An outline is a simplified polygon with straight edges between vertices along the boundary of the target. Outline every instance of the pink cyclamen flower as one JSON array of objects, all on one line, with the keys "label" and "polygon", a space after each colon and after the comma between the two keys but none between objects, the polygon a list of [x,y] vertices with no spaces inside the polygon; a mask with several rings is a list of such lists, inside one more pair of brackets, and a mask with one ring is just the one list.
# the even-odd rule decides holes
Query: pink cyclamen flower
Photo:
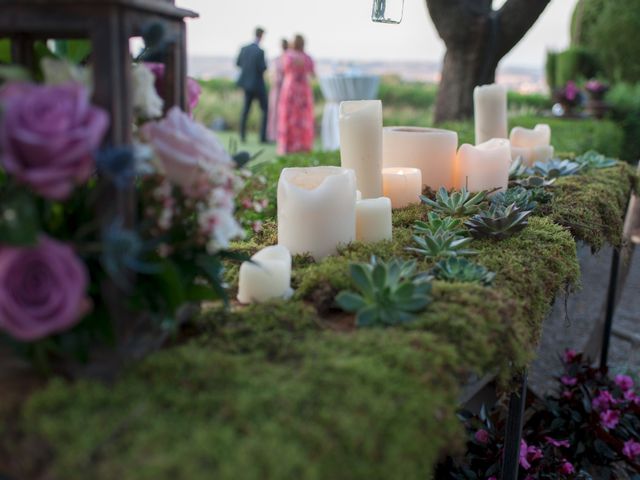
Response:
[{"label": "pink cyclamen flower", "polygon": [[489,477],[488,476],[487,480],[497,480],[497,477],[493,476]]},{"label": "pink cyclamen flower", "polygon": [[577,352],[573,349],[566,349],[563,356],[563,359],[565,363],[573,363],[577,356]]},{"label": "pink cyclamen flower", "polygon": [[520,465],[525,471],[532,467],[530,463],[543,457],[543,454],[540,448],[533,446],[528,446],[525,440],[521,440],[521,443],[519,455],[519,461]]},{"label": "pink cyclamen flower", "polygon": [[0,144],[3,148],[0,162],[8,173],[40,195],[51,200],[63,200],[69,197],[75,186],[84,183],[94,171],[94,152],[100,145],[109,126],[109,117],[105,111],[91,105],[87,89],[80,84],[50,85],[34,85],[24,84],[20,86],[10,85],[0,95],[0,102],[4,110],[0,127]]},{"label": "pink cyclamen flower", "polygon": [[631,402],[635,402],[637,401],[639,397],[637,396],[633,390],[628,390],[624,392],[624,399]]},{"label": "pink cyclamen flower", "polygon": [[573,393],[569,390],[564,390],[562,394],[562,398],[566,399],[568,400],[573,398]]},{"label": "pink cyclamen flower", "polygon": [[561,377],[561,382],[566,386],[574,386],[577,384],[577,380],[575,377],[567,376],[569,375],[565,375]]},{"label": "pink cyclamen flower", "polygon": [[569,462],[566,460],[564,460],[560,468],[560,472],[566,475],[570,475],[574,473],[575,473],[575,469],[573,465]]},{"label": "pink cyclamen flower", "polygon": [[573,81],[568,81],[565,88],[565,94],[566,98],[570,101],[574,101],[577,97],[579,92],[579,90],[575,82]]},{"label": "pink cyclamen flower", "polygon": [[474,435],[475,440],[479,443],[483,444],[487,444],[489,442],[490,436],[488,432],[484,429],[479,429]]},{"label": "pink cyclamen flower", "polygon": [[640,455],[640,443],[633,440],[629,440],[624,443],[623,452],[622,450],[623,455],[633,461]]},{"label": "pink cyclamen flower", "polygon": [[615,410],[607,410],[600,413],[600,419],[603,426],[608,429],[614,429],[618,424],[620,419],[620,415],[619,411]]},{"label": "pink cyclamen flower", "polygon": [[621,390],[625,392],[630,390],[634,387],[634,383],[632,378],[630,376],[624,375],[616,375],[615,378],[615,383]]},{"label": "pink cyclamen flower", "polygon": [[546,442],[556,447],[564,447],[569,448],[571,443],[567,440],[556,440],[550,437],[546,436],[545,438]]},{"label": "pink cyclamen flower", "polygon": [[[192,78],[187,78],[187,104],[189,113],[192,113],[195,108],[198,105],[202,90],[198,82]],[[146,62],[145,65],[149,68],[156,78],[155,87],[158,94],[162,97],[164,96],[165,83],[164,82],[166,67],[163,63]]]},{"label": "pink cyclamen flower", "polygon": [[89,277],[86,267],[69,246],[47,237],[43,236],[35,247],[0,247],[0,330],[21,341],[34,341],[71,328],[88,312],[90,305],[87,295]]},{"label": "pink cyclamen flower", "polygon": [[592,400],[592,406],[595,410],[600,411],[608,410],[609,408],[617,403],[615,399],[609,391],[602,391]]}]

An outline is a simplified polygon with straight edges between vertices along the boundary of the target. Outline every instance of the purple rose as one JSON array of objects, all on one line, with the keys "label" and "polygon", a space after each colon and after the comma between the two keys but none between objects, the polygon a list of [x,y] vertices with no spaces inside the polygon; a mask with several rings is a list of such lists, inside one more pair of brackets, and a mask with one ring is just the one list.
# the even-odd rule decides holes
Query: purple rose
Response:
[{"label": "purple rose", "polygon": [[634,385],[633,379],[629,376],[625,375],[616,375],[615,378],[615,384],[624,392],[628,391],[632,389]]},{"label": "purple rose", "polygon": [[629,440],[624,443],[623,452],[622,450],[623,455],[630,459],[630,460],[634,461],[636,457],[640,456],[640,443],[633,440]]},{"label": "purple rose", "polygon": [[[197,107],[202,90],[199,84],[195,79],[188,77],[187,80],[187,101],[189,113],[192,113],[195,108]],[[155,85],[157,93],[162,97],[164,97],[165,86],[164,81],[166,66],[162,63],[148,62],[144,64],[149,68],[156,78],[156,82]]]},{"label": "purple rose", "polygon": [[0,145],[3,149],[0,162],[7,172],[42,196],[54,200],[64,200],[70,195],[75,186],[86,181],[94,169],[93,153],[101,143],[109,125],[107,112],[90,105],[86,88],[79,84],[68,84],[55,86],[17,85],[9,86],[0,96],[0,100],[5,110],[0,126]]},{"label": "purple rose", "polygon": [[89,278],[86,267],[69,246],[44,236],[35,247],[0,247],[0,330],[21,341],[33,341],[68,329],[77,323],[89,310],[90,303],[86,294]]},{"label": "purple rose", "polygon": [[605,428],[610,430],[614,428],[618,425],[620,418],[620,413],[616,410],[607,410],[600,413],[600,419],[602,424]]},{"label": "purple rose", "polygon": [[481,444],[486,444],[488,443],[490,438],[489,434],[486,430],[482,429],[480,429],[475,433],[474,437],[477,442]]}]

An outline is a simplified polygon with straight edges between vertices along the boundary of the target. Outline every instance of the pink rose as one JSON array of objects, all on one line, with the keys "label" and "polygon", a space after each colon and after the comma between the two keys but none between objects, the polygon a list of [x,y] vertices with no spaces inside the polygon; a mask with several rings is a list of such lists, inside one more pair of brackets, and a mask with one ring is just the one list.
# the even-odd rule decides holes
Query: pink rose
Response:
[{"label": "pink rose", "polygon": [[[198,82],[194,79],[189,77],[187,80],[187,100],[189,113],[192,113],[195,108],[197,107],[202,90]],[[156,90],[160,97],[164,97],[164,92],[165,86],[164,81],[166,66],[162,63],[146,62],[145,65],[149,68],[156,78],[155,86]]]},{"label": "pink rose", "polygon": [[486,444],[488,443],[490,438],[489,434],[486,430],[482,429],[480,429],[475,433],[474,437],[477,442],[481,444]]},{"label": "pink rose", "polygon": [[623,455],[630,459],[630,460],[634,461],[636,457],[640,456],[640,443],[633,440],[629,440],[624,443],[623,452],[622,450]]},{"label": "pink rose", "polygon": [[141,129],[142,136],[150,145],[158,157],[164,172],[171,181],[187,191],[195,188],[203,172],[214,172],[219,166],[225,171],[220,173],[228,174],[229,169],[233,167],[233,161],[215,135],[203,125],[197,123],[177,107],[173,107],[168,113],[165,119],[145,124]]},{"label": "pink rose", "polygon": [[90,304],[86,294],[89,278],[86,267],[69,246],[47,237],[43,236],[36,247],[0,247],[0,329],[21,341],[33,341],[68,329],[74,325],[87,313]]},{"label": "pink rose", "polygon": [[615,378],[615,383],[621,390],[625,392],[630,390],[633,388],[634,384],[633,379],[630,377],[626,375],[616,375]]},{"label": "pink rose", "polygon": [[0,125],[0,144],[3,150],[0,162],[7,172],[42,196],[54,200],[64,200],[69,196],[76,185],[84,183],[94,171],[93,153],[101,143],[109,125],[108,113],[90,104],[86,88],[79,84],[37,86],[33,85],[9,86],[0,96],[5,112]]},{"label": "pink rose", "polygon": [[614,428],[618,425],[620,417],[620,413],[616,410],[607,410],[600,413],[600,419],[602,424],[605,428],[610,430]]}]

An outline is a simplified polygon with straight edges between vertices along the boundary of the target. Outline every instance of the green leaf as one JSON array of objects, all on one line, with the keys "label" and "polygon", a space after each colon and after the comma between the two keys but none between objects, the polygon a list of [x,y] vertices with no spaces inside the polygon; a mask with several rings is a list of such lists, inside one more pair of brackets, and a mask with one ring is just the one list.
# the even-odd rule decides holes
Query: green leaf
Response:
[{"label": "green leaf", "polygon": [[54,52],[58,57],[66,59],[76,64],[84,62],[89,56],[92,50],[92,46],[90,40],[56,40],[54,43]]},{"label": "green leaf", "polygon": [[365,307],[366,303],[364,299],[359,295],[353,292],[344,291],[339,293],[336,298],[336,302],[342,309],[348,312],[356,312]]},{"label": "green leaf", "polygon": [[0,201],[0,241],[5,244],[19,246],[34,245],[37,241],[40,229],[39,217],[34,198],[26,192],[20,191],[13,191]]},{"label": "green leaf", "polygon": [[155,277],[158,281],[160,290],[158,293],[162,296],[168,307],[171,314],[175,313],[187,300],[184,283],[179,270],[174,262],[164,259],[161,264],[161,270]]},{"label": "green leaf", "polygon": [[377,264],[373,270],[372,276],[373,284],[376,288],[380,289],[384,288],[387,283],[387,278],[386,269],[382,264]]},{"label": "green leaf", "polygon": [[359,311],[356,317],[356,323],[358,327],[367,327],[372,326],[375,324],[378,317],[378,312],[375,306],[369,306]]},{"label": "green leaf", "polygon": [[11,43],[9,39],[0,39],[0,63],[8,64],[12,63]]},{"label": "green leaf", "polygon": [[407,282],[404,283],[395,291],[394,296],[398,301],[403,302],[409,301],[414,294],[415,290],[414,284]]},{"label": "green leaf", "polygon": [[371,296],[373,293],[373,289],[371,277],[369,269],[366,265],[358,264],[352,264],[350,268],[351,277],[354,283],[359,290],[367,296]]}]

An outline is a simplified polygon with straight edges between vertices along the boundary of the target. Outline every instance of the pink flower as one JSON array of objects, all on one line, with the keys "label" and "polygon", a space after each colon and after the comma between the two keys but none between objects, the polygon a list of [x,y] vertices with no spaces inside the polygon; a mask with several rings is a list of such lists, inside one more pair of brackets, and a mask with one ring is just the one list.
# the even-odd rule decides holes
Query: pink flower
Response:
[{"label": "pink flower", "polygon": [[595,410],[600,411],[606,410],[617,403],[609,391],[601,391],[596,398],[594,398],[592,402],[592,406]]},{"label": "pink flower", "polygon": [[[198,82],[192,78],[187,78],[187,100],[189,113],[192,113],[198,104],[202,90]],[[165,86],[164,81],[166,66],[162,63],[147,62],[146,65],[156,77],[155,87],[160,97],[164,97],[164,90]]]},{"label": "pink flower", "polygon": [[620,413],[616,410],[607,410],[600,413],[600,419],[603,426],[608,429],[612,429],[616,427],[619,421],[620,417]]},{"label": "pink flower", "polygon": [[474,437],[477,442],[481,444],[487,444],[489,441],[490,437],[489,433],[485,430],[484,429],[480,429],[475,433]]},{"label": "pink flower", "polygon": [[567,440],[556,440],[550,437],[546,436],[545,439],[548,443],[556,447],[564,447],[569,448],[571,443]]},{"label": "pink flower", "polygon": [[497,480],[497,477],[493,476],[489,477],[488,476],[487,480]]},{"label": "pink flower", "polygon": [[566,386],[573,386],[577,384],[577,378],[565,375],[561,377],[561,382]]},{"label": "pink flower", "polygon": [[69,329],[79,321],[88,311],[90,304],[86,293],[89,282],[89,277],[86,267],[69,246],[47,237],[43,236],[35,247],[0,247],[0,329],[21,341],[33,341]]},{"label": "pink flower", "polygon": [[623,452],[622,450],[623,455],[630,459],[630,460],[634,461],[636,457],[640,456],[640,443],[633,440],[629,440],[624,443]]},{"label": "pink flower", "polygon": [[538,447],[532,446],[528,446],[525,440],[521,440],[521,443],[519,455],[519,461],[520,465],[524,470],[528,470],[531,466],[531,462],[539,459],[543,457],[543,453]]},{"label": "pink flower", "polygon": [[625,392],[630,390],[634,387],[634,383],[632,378],[630,376],[624,375],[616,375],[615,378],[615,383],[621,390]]},{"label": "pink flower", "polygon": [[572,399],[573,397],[573,393],[569,390],[564,390],[562,394],[562,398],[567,399]]},{"label": "pink flower", "polygon": [[573,363],[577,356],[577,352],[573,349],[566,349],[564,353],[563,359],[565,363]]},{"label": "pink flower", "polygon": [[24,84],[19,86],[9,85],[0,96],[0,102],[5,109],[0,128],[0,144],[3,148],[0,162],[7,172],[42,196],[54,200],[64,200],[70,195],[76,185],[84,183],[94,171],[93,152],[100,146],[109,124],[108,113],[90,104],[86,88],[79,84],[47,85],[40,86]]},{"label": "pink flower", "polygon": [[640,398],[640,397],[637,396],[633,390],[628,390],[624,392],[624,399],[631,402],[637,402],[638,398]]},{"label": "pink flower", "polygon": [[569,462],[567,460],[563,460],[563,462],[560,468],[560,472],[566,475],[569,475],[575,473],[575,469],[573,465]]},{"label": "pink flower", "polygon": [[573,81],[568,81],[565,88],[565,94],[566,98],[570,101],[574,101],[577,97],[579,90],[575,82]]}]

